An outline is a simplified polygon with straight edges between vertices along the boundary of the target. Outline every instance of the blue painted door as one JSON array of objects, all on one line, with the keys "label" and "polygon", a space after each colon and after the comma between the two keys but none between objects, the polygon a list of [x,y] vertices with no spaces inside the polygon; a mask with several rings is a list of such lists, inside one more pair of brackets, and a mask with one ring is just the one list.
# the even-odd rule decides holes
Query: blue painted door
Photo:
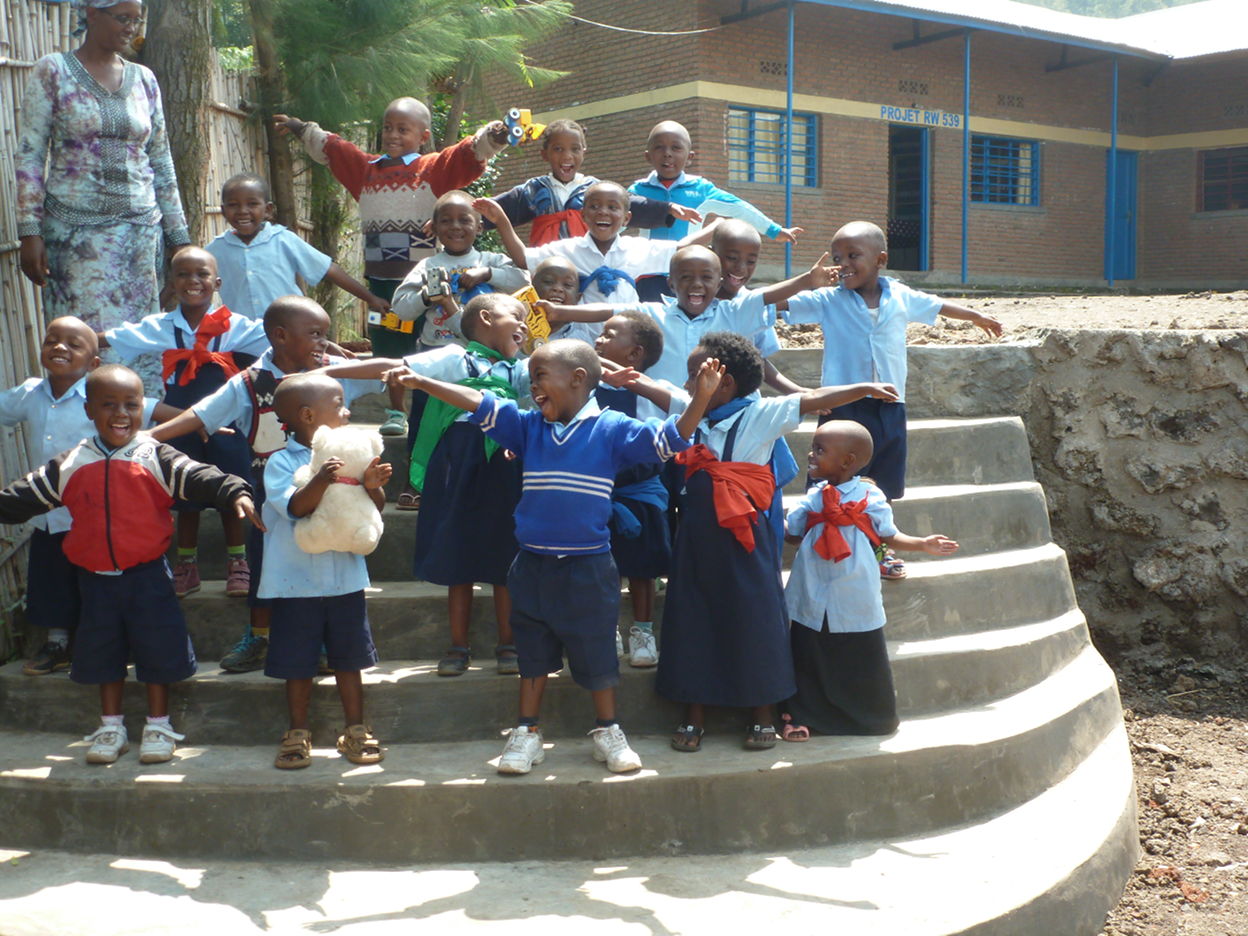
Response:
[{"label": "blue painted door", "polygon": [[1138,152],[1118,150],[1114,173],[1110,173],[1110,162],[1113,152],[1108,150],[1106,159],[1107,181],[1104,276],[1109,282],[1135,279]]}]

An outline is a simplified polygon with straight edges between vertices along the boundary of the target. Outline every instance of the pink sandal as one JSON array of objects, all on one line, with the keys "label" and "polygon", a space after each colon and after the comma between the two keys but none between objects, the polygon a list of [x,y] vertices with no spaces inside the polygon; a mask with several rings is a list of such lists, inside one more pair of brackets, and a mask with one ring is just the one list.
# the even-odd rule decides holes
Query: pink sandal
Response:
[{"label": "pink sandal", "polygon": [[781,738],[783,741],[796,743],[808,741],[811,736],[809,728],[803,725],[796,725],[792,723],[791,715],[785,714],[781,716],[783,724],[781,732]]}]

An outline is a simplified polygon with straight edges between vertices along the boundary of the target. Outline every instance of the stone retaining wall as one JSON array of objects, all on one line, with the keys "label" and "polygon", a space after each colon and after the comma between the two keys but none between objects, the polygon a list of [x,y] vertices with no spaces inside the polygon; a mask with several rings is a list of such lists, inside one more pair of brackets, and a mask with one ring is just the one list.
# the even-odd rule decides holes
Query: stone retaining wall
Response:
[{"label": "stone retaining wall", "polygon": [[[911,346],[908,406],[911,417],[1020,415],[1027,426],[1036,476],[1046,489],[1055,540],[1068,552],[1080,603],[1101,649],[1112,657],[1150,646],[1207,657],[1242,653],[1248,646],[1248,390],[1248,333],[1233,331],[1050,331],[1035,342],[986,346]],[[820,349],[786,354],[785,370],[802,383],[817,380]]]}]

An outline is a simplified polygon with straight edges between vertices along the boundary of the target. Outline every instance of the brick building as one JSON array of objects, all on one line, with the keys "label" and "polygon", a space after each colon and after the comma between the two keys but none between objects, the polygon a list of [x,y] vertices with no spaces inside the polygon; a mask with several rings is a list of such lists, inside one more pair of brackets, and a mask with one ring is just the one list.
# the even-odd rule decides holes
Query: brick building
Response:
[{"label": "brick building", "polygon": [[[667,117],[688,126],[696,153],[689,170],[708,176],[784,223],[788,199],[791,220],[808,231],[791,256],[796,270],[816,259],[839,224],[858,218],[874,220],[890,230],[890,265],[912,282],[989,284],[1124,285],[1142,288],[1228,288],[1248,285],[1248,1],[1212,0],[1116,20],[1083,17],[1005,0],[575,0],[576,20],[529,50],[533,62],[569,71],[568,76],[538,90],[497,88],[496,101],[529,105],[541,121],[570,116],[588,127],[587,172],[626,184],[650,171],[642,156],[649,127]],[[506,160],[501,187],[545,171],[535,147]],[[768,245],[759,274],[783,273],[784,248]],[[790,94],[793,117],[791,145],[784,134]],[[610,29],[600,24],[673,34],[660,36]]]}]

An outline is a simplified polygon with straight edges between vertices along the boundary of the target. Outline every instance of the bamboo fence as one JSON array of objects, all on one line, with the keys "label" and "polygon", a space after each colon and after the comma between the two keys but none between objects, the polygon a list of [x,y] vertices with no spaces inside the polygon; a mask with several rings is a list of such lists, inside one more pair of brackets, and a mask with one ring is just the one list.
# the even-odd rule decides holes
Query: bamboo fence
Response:
[{"label": "bamboo fence", "polygon": [[[29,376],[40,374],[38,351],[44,326],[40,292],[21,274],[16,229],[16,189],[14,159],[21,122],[21,104],[25,84],[35,63],[42,56],[76,47],[77,41],[70,36],[75,22],[70,3],[41,0],[0,0],[0,263],[0,389],[16,386]],[[265,135],[257,120],[251,117],[249,102],[256,99],[249,73],[226,72],[217,66],[212,77],[212,101],[205,127],[210,139],[210,166],[202,202],[207,208],[205,229],[209,239],[227,228],[218,208],[221,183],[235,173],[252,171],[267,176]],[[20,649],[16,624],[24,598],[26,545],[30,528],[0,525],[0,663]],[[37,447],[21,425],[13,429],[0,427],[0,482],[8,483],[30,470]],[[301,216],[307,214],[307,184],[297,186]],[[301,232],[311,227],[301,221]]]}]

